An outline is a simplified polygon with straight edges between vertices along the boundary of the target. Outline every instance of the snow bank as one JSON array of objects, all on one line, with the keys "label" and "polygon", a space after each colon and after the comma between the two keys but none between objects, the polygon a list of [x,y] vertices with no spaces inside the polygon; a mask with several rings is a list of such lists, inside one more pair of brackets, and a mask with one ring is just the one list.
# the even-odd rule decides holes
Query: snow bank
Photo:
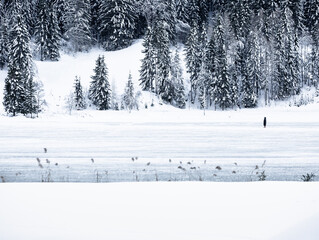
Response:
[{"label": "snow bank", "polygon": [[319,238],[318,222],[319,216],[319,183],[280,183],[276,182],[256,183],[185,183],[138,183],[116,184],[0,184],[0,197],[0,239],[9,240],[43,240],[67,240],[72,239],[77,240],[98,239],[127,240],[135,239],[142,240],[174,240],[178,239],[193,240],[209,240],[213,239],[224,240],[252,239],[257,240],[298,240],[303,239],[312,240]]}]

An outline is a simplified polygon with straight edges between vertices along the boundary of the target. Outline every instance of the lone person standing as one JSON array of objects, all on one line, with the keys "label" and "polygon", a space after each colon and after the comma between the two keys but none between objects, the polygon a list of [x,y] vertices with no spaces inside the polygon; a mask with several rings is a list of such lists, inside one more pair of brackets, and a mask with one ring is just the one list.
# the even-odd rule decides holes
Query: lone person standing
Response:
[{"label": "lone person standing", "polygon": [[264,128],[266,128],[267,122],[267,120],[265,116],[264,119],[263,124]]}]

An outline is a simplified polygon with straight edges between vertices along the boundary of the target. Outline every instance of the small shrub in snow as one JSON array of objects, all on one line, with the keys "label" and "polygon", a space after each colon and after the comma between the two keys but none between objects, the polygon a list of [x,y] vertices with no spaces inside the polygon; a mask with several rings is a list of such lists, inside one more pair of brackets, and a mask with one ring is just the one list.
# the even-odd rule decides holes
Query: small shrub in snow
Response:
[{"label": "small shrub in snow", "polygon": [[315,181],[314,180],[315,176],[316,177],[314,173],[310,173],[310,175],[308,172],[307,174],[302,176],[301,180],[305,182]]}]

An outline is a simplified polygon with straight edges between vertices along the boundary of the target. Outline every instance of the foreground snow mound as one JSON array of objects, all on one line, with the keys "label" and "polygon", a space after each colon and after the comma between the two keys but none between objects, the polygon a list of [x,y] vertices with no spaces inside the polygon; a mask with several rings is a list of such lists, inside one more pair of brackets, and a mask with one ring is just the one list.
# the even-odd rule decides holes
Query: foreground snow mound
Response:
[{"label": "foreground snow mound", "polygon": [[319,217],[319,183],[279,183],[275,182],[259,183],[185,183],[135,183],[113,184],[0,184],[0,224],[1,228],[0,239],[11,240],[21,239],[26,240],[67,240],[71,239],[80,240],[92,239],[97,240],[111,239],[116,240],[174,240],[178,239],[193,240],[209,240],[213,239],[224,240],[252,239],[257,240],[298,240],[303,239],[312,240],[319,239],[318,221]]}]

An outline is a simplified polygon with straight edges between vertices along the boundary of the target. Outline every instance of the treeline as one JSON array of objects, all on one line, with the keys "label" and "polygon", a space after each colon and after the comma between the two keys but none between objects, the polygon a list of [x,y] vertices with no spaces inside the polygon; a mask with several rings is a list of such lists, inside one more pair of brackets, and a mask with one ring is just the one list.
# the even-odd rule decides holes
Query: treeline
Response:
[{"label": "treeline", "polygon": [[174,95],[171,90],[175,83],[170,80],[169,76],[171,67],[169,46],[177,40],[182,40],[181,30],[170,26],[181,26],[178,24],[174,25],[171,21],[184,22],[189,29],[187,36],[185,53],[191,88],[189,95],[185,97],[193,104],[197,103],[203,108],[213,107],[223,109],[238,107],[243,107],[247,108],[256,107],[261,100],[267,105],[270,101],[285,100],[300,93],[301,88],[308,86],[318,87],[319,69],[319,33],[319,1],[287,0],[224,0],[214,1],[176,1],[175,17],[167,18],[169,12],[164,5],[158,4],[152,21],[149,22],[147,31],[144,40],[144,57],[141,73],[141,85],[143,89],[154,92],[166,102],[170,102],[170,94]]},{"label": "treeline", "polygon": [[[4,103],[7,113],[32,113],[38,111],[34,108],[37,99],[34,94],[36,87],[33,79],[32,56],[43,61],[59,61],[60,51],[87,51],[93,46],[98,45],[107,50],[115,50],[127,47],[137,38],[144,37],[144,56],[140,73],[140,82],[142,89],[153,92],[164,101],[181,108],[185,108],[185,102],[189,101],[194,104],[199,103],[202,108],[214,107],[224,109],[235,107],[255,107],[261,99],[267,104],[272,100],[284,100],[299,93],[304,85],[317,87],[319,75],[319,0],[166,0],[28,0],[0,0],[0,68],[8,67],[8,74],[5,85]],[[170,48],[180,43],[185,44],[185,53],[191,88],[189,94],[185,92],[180,61],[180,52],[172,53]],[[35,48],[30,49],[30,40]]]}]

